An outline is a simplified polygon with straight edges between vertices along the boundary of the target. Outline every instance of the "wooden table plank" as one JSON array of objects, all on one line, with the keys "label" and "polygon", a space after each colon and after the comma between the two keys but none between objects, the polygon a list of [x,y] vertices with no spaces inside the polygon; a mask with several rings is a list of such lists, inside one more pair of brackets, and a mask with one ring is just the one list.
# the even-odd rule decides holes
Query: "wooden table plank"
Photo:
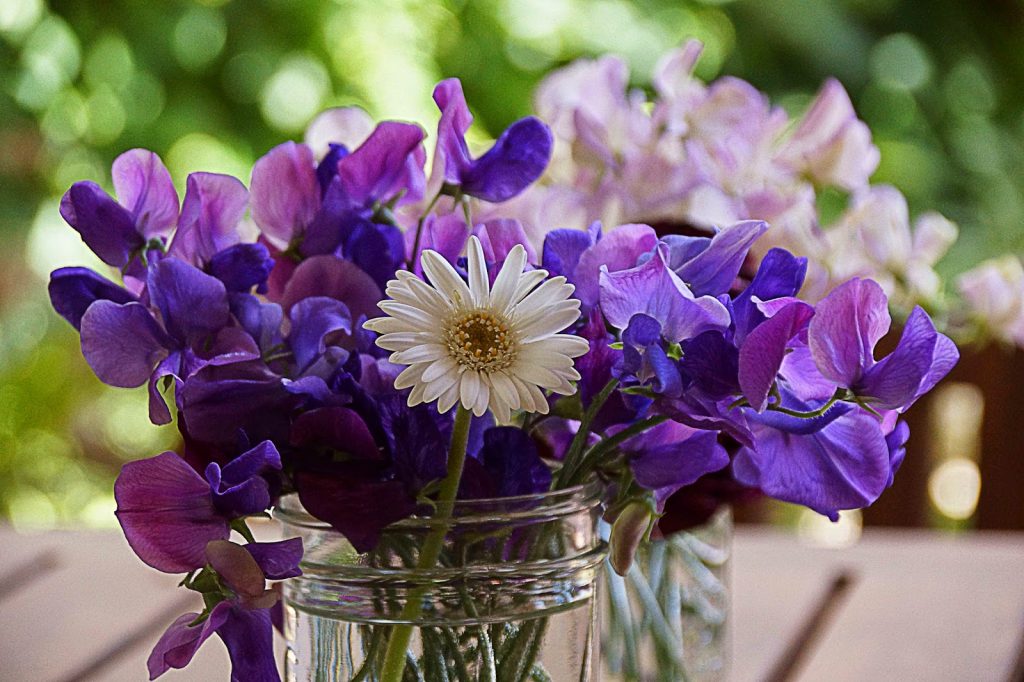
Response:
[{"label": "wooden table plank", "polygon": [[[162,631],[171,613],[182,610],[198,601],[174,587],[178,579],[150,569],[136,559],[119,533],[99,532],[49,533],[42,535],[15,536],[6,529],[0,541],[4,547],[20,545],[25,548],[53,547],[57,553],[59,566],[0,602],[0,655],[2,679],[34,681],[66,680],[83,671],[94,670],[93,679],[107,679],[95,666],[99,655],[116,653],[128,645],[126,655],[139,658],[140,646],[152,645],[148,636],[143,643],[130,641],[139,633]],[[140,680],[147,676],[136,674],[133,679]]]},{"label": "wooden table plank", "polygon": [[857,570],[862,579],[798,679],[809,681],[828,679],[836,682],[868,680],[917,680],[996,681],[1008,679],[1024,632],[1024,534],[986,533],[956,537],[905,531],[880,531],[867,533],[866,540],[843,554],[842,561]]}]

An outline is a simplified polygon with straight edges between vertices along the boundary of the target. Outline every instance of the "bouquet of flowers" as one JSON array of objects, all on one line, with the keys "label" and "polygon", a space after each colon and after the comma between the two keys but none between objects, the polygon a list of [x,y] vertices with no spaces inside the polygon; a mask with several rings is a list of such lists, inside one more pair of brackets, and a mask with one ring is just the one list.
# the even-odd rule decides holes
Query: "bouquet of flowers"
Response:
[{"label": "bouquet of flowers", "polygon": [[[148,386],[151,421],[178,424],[184,447],[125,465],[115,485],[118,519],[133,550],[153,569],[185,575],[180,586],[201,594],[206,608],[172,622],[148,659],[151,678],[187,664],[204,641],[216,632],[231,654],[233,680],[278,680],[271,631],[282,623],[279,591],[266,583],[296,578],[304,567],[302,539],[258,543],[246,523],[294,495],[308,513],[341,534],[359,556],[408,551],[408,563],[423,570],[456,564],[447,533],[455,504],[470,500],[517,499],[600,484],[610,530],[611,565],[623,573],[674,492],[715,475],[838,519],[839,510],[867,507],[891,484],[909,432],[900,416],[955,365],[958,350],[919,306],[911,311],[892,353],[876,358],[875,346],[891,328],[887,296],[879,283],[856,277],[831,288],[815,305],[800,297],[809,261],[777,247],[765,249],[753,275],[742,277],[749,253],[770,230],[766,221],[729,218],[706,236],[663,236],[647,224],[524,224],[521,204],[552,158],[553,136],[546,123],[532,117],[515,122],[481,156],[472,156],[464,137],[472,121],[458,81],[451,78],[433,90],[441,114],[428,176],[422,128],[402,121],[373,124],[359,109],[329,110],[314,122],[308,144],[285,142],[256,161],[248,189],[236,178],[206,172],[189,175],[182,203],[158,155],[138,148],[119,156],[111,169],[116,199],[92,182],[75,183],[62,199],[61,214],[100,258],[121,274],[121,284],[81,267],[54,271],[49,288],[54,309],[80,332],[83,355],[102,382],[121,387]],[[544,679],[535,644],[544,619],[518,627],[443,628],[410,649],[411,624],[424,608],[422,591],[414,587],[399,608],[404,617],[367,632],[362,679],[471,679]],[[532,562],[552,538],[503,532],[501,515],[494,515],[477,541],[508,566]],[[389,529],[418,518],[429,519],[428,530],[407,546],[385,537]],[[656,170],[647,175],[652,191],[663,181]]]}]

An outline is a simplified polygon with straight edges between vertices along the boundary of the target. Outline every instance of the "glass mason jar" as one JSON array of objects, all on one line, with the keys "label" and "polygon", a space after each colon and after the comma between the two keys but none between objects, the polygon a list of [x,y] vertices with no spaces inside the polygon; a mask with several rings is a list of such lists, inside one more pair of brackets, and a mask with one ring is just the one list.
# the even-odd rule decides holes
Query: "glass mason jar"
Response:
[{"label": "glass mason jar", "polygon": [[731,553],[733,529],[731,508],[723,505],[705,525],[676,533],[667,538],[643,544],[627,576],[621,577],[608,568],[604,578],[602,649],[605,680],[618,682],[707,682],[725,680],[728,673],[729,646],[727,627],[729,588],[728,560]]},{"label": "glass mason jar", "polygon": [[[286,537],[298,535],[304,540],[303,575],[283,584],[286,649],[285,679],[292,682],[380,681],[389,638],[396,629],[412,630],[403,679],[424,682],[519,682],[600,680],[597,582],[607,552],[598,532],[602,486],[594,483],[565,490],[510,498],[455,502],[450,515],[414,516],[386,527],[375,550],[359,554],[342,535],[304,511],[295,495],[284,498],[274,514],[283,525]],[[446,532],[439,560],[430,568],[417,568],[418,555],[426,537],[439,526]]]}]

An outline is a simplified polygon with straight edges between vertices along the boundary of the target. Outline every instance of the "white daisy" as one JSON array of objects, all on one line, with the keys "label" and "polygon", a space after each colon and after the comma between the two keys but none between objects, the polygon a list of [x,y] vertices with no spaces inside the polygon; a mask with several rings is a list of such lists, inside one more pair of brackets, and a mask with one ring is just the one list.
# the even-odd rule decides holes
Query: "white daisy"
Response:
[{"label": "white daisy", "polygon": [[580,301],[568,298],[575,289],[562,277],[547,278],[547,270],[522,271],[526,263],[526,250],[518,244],[510,252],[490,289],[481,243],[473,235],[468,248],[469,285],[439,253],[428,250],[422,253],[421,264],[430,284],[407,271],[398,271],[385,290],[390,299],[378,304],[387,316],[366,321],[364,327],[378,333],[377,346],[392,351],[391,362],[408,366],[395,380],[396,389],[412,388],[408,401],[410,406],[436,400],[439,412],[447,412],[458,402],[478,416],[490,408],[499,422],[508,422],[512,410],[547,413],[548,406],[543,389],[567,396],[576,392],[573,382],[581,378],[573,366],[573,359],[587,353],[589,343],[580,337],[559,333],[579,318]]}]

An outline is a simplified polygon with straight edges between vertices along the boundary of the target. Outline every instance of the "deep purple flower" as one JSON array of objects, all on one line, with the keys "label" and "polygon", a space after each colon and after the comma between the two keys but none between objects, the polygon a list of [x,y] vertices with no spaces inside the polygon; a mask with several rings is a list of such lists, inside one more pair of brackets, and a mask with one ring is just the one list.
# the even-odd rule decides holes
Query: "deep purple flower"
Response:
[{"label": "deep purple flower", "polygon": [[[603,270],[600,274],[600,302],[602,311],[610,324],[618,329],[625,329],[634,315],[640,313],[652,317],[661,324],[664,338],[672,343],[694,337],[706,331],[716,329],[725,330],[730,324],[729,312],[721,302],[710,296],[695,297],[677,275],[668,268],[666,261],[668,247],[660,245],[648,261],[631,269],[614,272]],[[600,244],[607,244],[611,239],[610,234]]]},{"label": "deep purple flower", "polygon": [[187,572],[203,566],[206,542],[228,538],[233,519],[264,511],[269,507],[279,485],[275,473],[281,469],[280,457],[271,442],[264,442],[233,460],[222,468],[214,462],[209,465],[204,479],[176,453],[168,451],[154,457],[125,464],[115,484],[116,513],[127,540],[138,556],[147,564],[161,571],[172,573]]},{"label": "deep purple flower", "polygon": [[819,303],[808,330],[808,346],[822,376],[838,385],[849,389],[876,409],[905,411],[918,397],[928,391],[952,369],[959,357],[956,347],[951,340],[937,331],[926,313],[919,307],[915,307],[905,324],[901,339],[892,353],[879,361],[874,359],[874,346],[889,330],[890,322],[887,299],[880,286],[871,280],[853,279],[837,288]]},{"label": "deep purple flower", "polygon": [[546,491],[550,486],[552,477],[551,470],[540,457],[536,443],[524,430],[513,427],[492,427],[483,432],[483,445],[466,460],[466,466],[458,493],[461,499],[476,499],[519,496],[535,494]]},{"label": "deep purple flower", "polygon": [[517,195],[541,176],[550,159],[553,142],[551,133],[547,126],[534,116],[520,119],[503,132],[491,149],[478,158],[473,159],[465,141],[465,135],[473,120],[465,101],[460,80],[454,78],[441,81],[435,88],[433,97],[441,112],[434,163],[443,168],[445,183],[459,187],[464,194],[495,203],[503,202]]},{"label": "deep purple flower", "polygon": [[667,421],[625,442],[622,447],[629,456],[629,464],[638,485],[654,492],[660,511],[666,499],[681,488],[691,484],[706,474],[722,469],[729,464],[729,456],[723,447],[718,444],[716,432],[696,429],[674,421]]},{"label": "deep purple flower", "polygon": [[738,355],[738,381],[744,396],[752,407],[759,412],[763,411],[768,403],[768,397],[787,354],[792,350],[793,342],[807,327],[815,312],[813,307],[801,301],[794,300],[787,303],[770,317],[754,328],[745,338]]},{"label": "deep purple flower", "polygon": [[772,248],[764,257],[752,281],[731,303],[735,344],[741,345],[750,331],[766,319],[766,315],[758,308],[757,301],[766,301],[795,296],[803,284],[807,268],[807,258],[797,258],[784,249]]},{"label": "deep purple flower", "polygon": [[[889,446],[878,420],[867,412],[840,402],[818,418],[806,419],[771,411],[759,414],[749,409],[744,409],[755,442],[740,449],[732,465],[737,481],[756,488],[777,499],[804,505],[836,521],[839,510],[861,508],[872,504],[887,486],[893,472]],[[819,404],[801,402],[782,388],[783,406],[798,411],[814,410]]]},{"label": "deep purple flower", "polygon": [[[289,142],[275,147],[254,165],[251,187],[254,219],[271,245],[282,252],[296,246],[304,257],[328,254],[336,254],[356,263],[382,286],[406,257],[402,234],[394,225],[381,222],[376,213],[380,207],[391,202],[415,202],[422,194],[424,184],[422,166],[425,158],[421,145],[423,133],[419,126],[396,122],[382,122],[360,147],[348,154],[337,148],[317,166],[308,146]],[[278,267],[284,272],[295,265],[282,261]]]},{"label": "deep purple flower", "polygon": [[175,258],[166,258],[149,268],[147,292],[151,303],[160,313],[160,323],[147,308],[137,301],[120,304],[110,300],[99,300],[89,306],[81,320],[81,339],[83,355],[98,377],[107,384],[123,387],[136,387],[149,380],[151,421],[158,424],[170,422],[170,414],[159,392],[158,381],[167,375],[181,381],[208,364],[226,364],[259,358],[259,351],[252,339],[241,329],[228,327],[230,320],[227,292],[221,281]]},{"label": "deep purple flower", "polygon": [[669,247],[669,267],[684,281],[695,296],[710,295],[714,296],[728,292],[739,273],[749,250],[755,241],[769,228],[764,221],[743,221],[720,230],[712,237],[689,237],[677,235],[668,235],[663,239]]},{"label": "deep purple flower", "polygon": [[76,183],[66,192],[61,201],[60,214],[81,236],[84,242],[107,264],[124,270],[135,256],[142,254],[151,240],[164,241],[178,220],[178,197],[168,172],[159,157],[152,152],[141,149],[132,149],[118,156],[112,167],[112,180],[119,202],[107,194],[96,183],[85,181]]},{"label": "deep purple flower", "polygon": [[82,317],[91,304],[98,300],[107,300],[119,305],[139,300],[135,295],[86,268],[78,267],[68,267],[55,270],[51,275],[48,290],[52,305],[57,313],[74,326],[76,330],[80,330]]},{"label": "deep purple flower", "polygon": [[673,360],[669,358],[662,345],[662,325],[654,318],[642,313],[637,313],[630,319],[628,327],[622,333],[622,353],[621,360],[615,368],[616,376],[625,382],[651,386],[653,392],[670,397],[678,397],[682,391],[682,381],[679,370]]},{"label": "deep purple flower", "polygon": [[193,624],[202,615],[188,612],[175,620],[162,636],[151,653],[147,663],[151,681],[172,668],[180,669],[186,667],[203,643],[216,632],[227,648],[232,664],[232,680],[259,682],[280,682],[273,650],[273,628],[270,609],[280,598],[275,590],[266,589],[266,579],[277,580],[302,575],[297,565],[302,555],[301,539],[294,538],[274,543],[252,543],[242,546],[222,540],[210,541],[204,552],[206,561],[217,573],[226,591],[203,593],[213,600],[219,600],[200,623]]}]

